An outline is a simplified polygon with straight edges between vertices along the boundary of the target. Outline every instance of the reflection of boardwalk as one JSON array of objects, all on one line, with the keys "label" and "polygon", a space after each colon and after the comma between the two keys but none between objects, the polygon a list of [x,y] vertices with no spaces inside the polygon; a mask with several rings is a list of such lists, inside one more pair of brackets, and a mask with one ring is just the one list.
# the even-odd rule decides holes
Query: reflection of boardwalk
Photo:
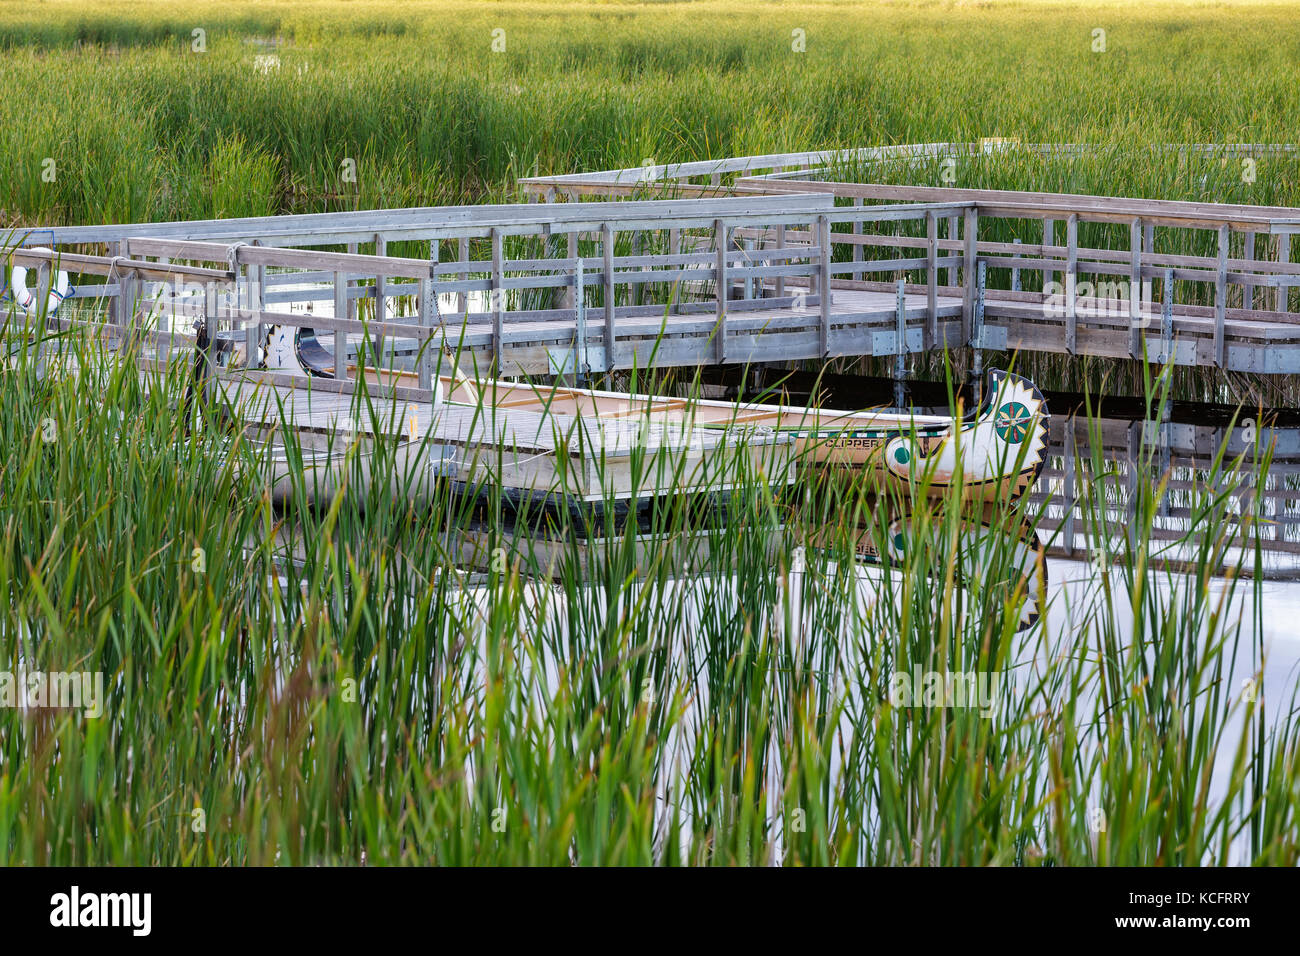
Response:
[{"label": "reflection of boardwalk", "polygon": [[[1152,537],[1167,546],[1184,540],[1196,546],[1205,527],[1220,533],[1222,523],[1205,518],[1207,491],[1227,495],[1219,514],[1232,523],[1239,516],[1253,516],[1268,573],[1290,575],[1300,574],[1300,429],[1267,429],[1244,423],[1231,429],[1222,426],[1102,419],[1091,425],[1081,417],[1056,417],[1051,420],[1048,464],[1031,496],[1041,517],[1044,539],[1056,532],[1051,554],[1086,558],[1099,552],[1111,553],[1127,533],[1140,495],[1153,495],[1167,472],[1166,494],[1157,502]],[[1108,545],[1069,504],[1086,492],[1107,501]],[[1262,448],[1272,445],[1273,455],[1264,486],[1256,489],[1252,458],[1256,440]],[[1216,477],[1215,458],[1226,441],[1227,453]],[[1229,465],[1244,452],[1243,473],[1234,472]],[[1095,451],[1100,454],[1103,470],[1097,474],[1091,460]],[[1164,557],[1176,559],[1189,551],[1173,547]]]}]

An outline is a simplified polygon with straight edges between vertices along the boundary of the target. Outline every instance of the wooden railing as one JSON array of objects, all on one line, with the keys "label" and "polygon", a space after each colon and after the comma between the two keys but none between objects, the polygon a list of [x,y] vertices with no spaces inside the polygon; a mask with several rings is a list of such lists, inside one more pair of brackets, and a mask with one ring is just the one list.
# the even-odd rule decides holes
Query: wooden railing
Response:
[{"label": "wooden railing", "polygon": [[[675,356],[670,364],[747,361],[745,350],[735,346],[735,319],[751,311],[772,315],[768,328],[792,327],[815,309],[818,348],[801,358],[905,354],[934,348],[1039,349],[1277,372],[1300,372],[1300,318],[1292,309],[1290,290],[1300,284],[1300,263],[1291,262],[1291,236],[1300,229],[1300,210],[980,190],[956,190],[742,177],[733,186],[744,195],[725,198],[447,207],[196,222],[59,228],[32,233],[27,243],[55,244],[61,268],[107,280],[78,284],[73,299],[106,299],[113,323],[147,323],[148,280],[200,284],[215,277],[184,270],[202,268],[233,275],[239,304],[212,318],[245,335],[252,355],[271,323],[314,326],[334,334],[337,348],[364,329],[377,339],[462,341],[504,373],[503,350],[528,328],[557,371],[606,371],[628,365],[624,339],[644,338],[646,328],[694,316],[712,324],[707,346]],[[282,307],[295,302],[329,302],[334,315],[305,317]],[[169,314],[199,315],[207,308],[195,293]],[[867,310],[842,292],[891,293]],[[22,248],[16,261],[46,262],[49,255]],[[922,296],[922,316],[903,299]],[[146,271],[121,266],[150,259]],[[398,246],[419,256],[387,254]],[[1274,348],[1278,336],[1296,344]]]}]

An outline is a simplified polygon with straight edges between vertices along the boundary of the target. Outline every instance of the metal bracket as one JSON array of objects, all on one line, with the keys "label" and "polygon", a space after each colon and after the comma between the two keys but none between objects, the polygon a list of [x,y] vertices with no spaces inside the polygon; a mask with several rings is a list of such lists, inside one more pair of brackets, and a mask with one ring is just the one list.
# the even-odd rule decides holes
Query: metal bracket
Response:
[{"label": "metal bracket", "polygon": [[986,262],[980,259],[977,268],[977,282],[974,313],[972,324],[970,347],[980,349],[984,329],[985,307]]},{"label": "metal bracket", "polygon": [[603,346],[588,346],[581,351],[581,361],[576,361],[580,353],[573,347],[558,346],[546,348],[549,375],[574,375],[576,381],[584,381],[589,377],[591,368],[605,368],[606,352]]},{"label": "metal bracket", "polygon": [[1172,335],[1173,279],[1173,269],[1165,269],[1164,280],[1161,326],[1161,342],[1160,351],[1155,360],[1159,364],[1168,364],[1175,357]]},{"label": "metal bracket", "polygon": [[983,325],[980,337],[976,347],[986,350],[999,351],[1007,351],[1008,334],[1006,327]]},{"label": "metal bracket", "polygon": [[908,350],[908,339],[906,321],[905,280],[899,277],[897,284],[896,322],[895,339],[896,357],[894,373],[895,381],[901,381],[906,375],[905,355]]},{"label": "metal bracket", "polygon": [[[878,330],[871,333],[872,350],[870,354],[874,356],[899,355],[901,351],[898,347],[899,338],[897,330]],[[904,339],[905,347],[901,352],[912,353],[918,353],[923,351],[923,330],[919,328],[906,329]]]},{"label": "metal bracket", "polygon": [[423,449],[424,463],[426,471],[437,477],[456,477],[461,463],[455,456],[458,450],[456,446],[441,444],[426,444]]}]

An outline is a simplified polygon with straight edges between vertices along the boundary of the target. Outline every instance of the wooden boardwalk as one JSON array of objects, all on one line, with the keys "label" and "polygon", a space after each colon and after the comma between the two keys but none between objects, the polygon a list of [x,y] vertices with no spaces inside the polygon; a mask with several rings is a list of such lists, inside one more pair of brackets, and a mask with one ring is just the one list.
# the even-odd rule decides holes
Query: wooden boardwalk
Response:
[{"label": "wooden boardwalk", "polygon": [[[349,352],[364,335],[372,356],[419,353],[413,387],[424,392],[448,348],[481,375],[590,377],[635,367],[759,363],[861,356],[892,356],[896,377],[906,377],[910,355],[948,348],[972,363],[1008,361],[1014,350],[1097,356],[1266,374],[1300,373],[1300,263],[1293,261],[1300,209],[840,182],[826,179],[833,154],[789,154],[524,180],[520,184],[541,199],[604,197],[608,200],[386,210],[192,222],[64,227],[28,232],[10,254],[15,264],[37,267],[47,287],[52,266],[70,272],[75,287],[59,319],[108,323],[119,335],[145,340],[159,355],[194,346],[196,321],[221,341],[239,340],[256,366],[270,326],[312,327],[335,352]],[[900,156],[939,155],[927,146],[893,148]],[[650,190],[696,198],[636,199]],[[346,391],[346,363],[336,361],[341,388]]]}]

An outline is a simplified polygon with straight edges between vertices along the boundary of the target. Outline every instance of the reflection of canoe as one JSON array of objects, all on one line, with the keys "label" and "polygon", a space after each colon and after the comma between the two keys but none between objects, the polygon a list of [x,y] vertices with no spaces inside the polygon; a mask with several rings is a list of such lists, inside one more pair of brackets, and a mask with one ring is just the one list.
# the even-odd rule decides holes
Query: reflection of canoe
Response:
[{"label": "reflection of canoe", "polygon": [[[1037,531],[1014,521],[992,523],[971,518],[960,525],[955,567],[961,570],[957,584],[978,593],[1016,604],[1019,610],[1018,631],[1030,627],[1040,618],[1040,597],[1046,590],[1048,573],[1044,547]],[[903,567],[914,544],[913,519],[899,515],[878,531],[869,527],[857,527],[851,539],[857,559],[862,563]],[[819,529],[811,534],[810,545],[825,549],[833,546],[833,530]],[[936,565],[928,570],[940,577],[946,569]]]},{"label": "reflection of canoe", "polygon": [[[1018,497],[1027,490],[1044,467],[1047,444],[1048,411],[1043,396],[1029,379],[994,369],[988,373],[984,404],[969,422],[941,416],[862,411],[852,412],[786,406],[653,396],[490,380],[473,381],[460,374],[438,378],[436,403],[507,408],[604,420],[612,419],[703,428],[785,433],[793,438],[805,460],[824,465],[874,470],[887,480],[906,481],[927,477],[931,494],[942,496],[949,487],[960,483],[968,500],[987,501]],[[274,327],[267,344],[268,363],[274,368],[306,375],[333,375],[334,356],[317,339],[314,330]],[[415,384],[415,373],[366,368],[365,374],[373,384]]]}]

